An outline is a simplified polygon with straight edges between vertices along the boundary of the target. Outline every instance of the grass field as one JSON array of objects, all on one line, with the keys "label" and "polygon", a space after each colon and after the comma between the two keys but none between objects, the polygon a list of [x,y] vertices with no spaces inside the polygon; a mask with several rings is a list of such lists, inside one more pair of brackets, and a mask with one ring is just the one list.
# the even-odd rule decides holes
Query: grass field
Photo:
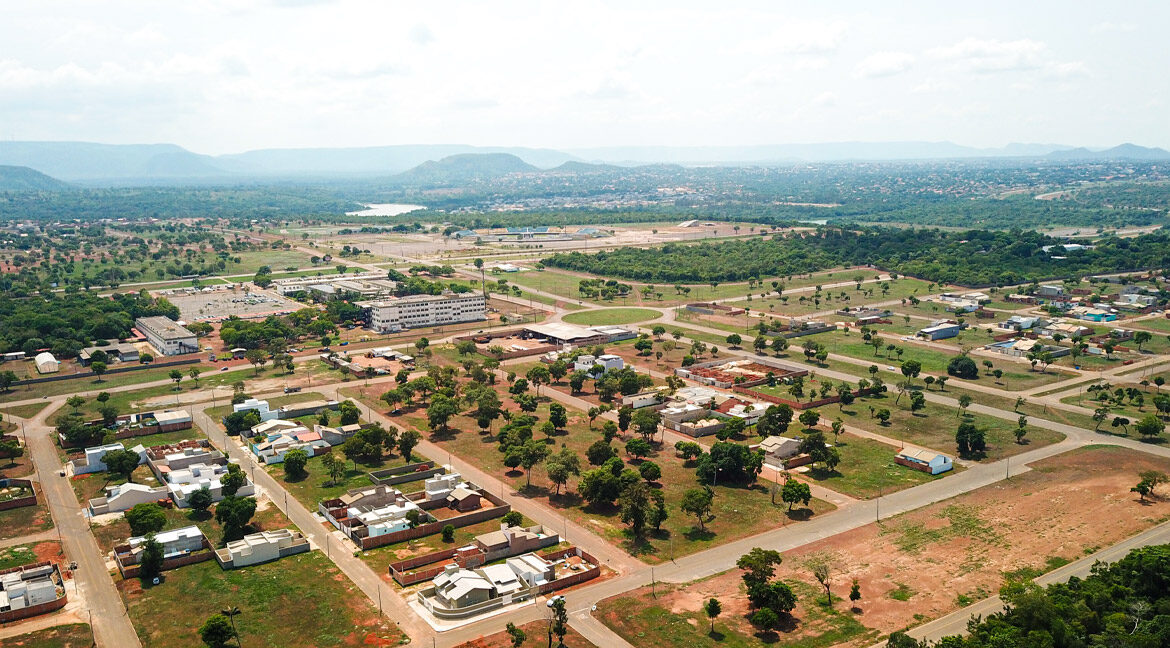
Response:
[{"label": "grass field", "polygon": [[567,323],[592,326],[629,324],[653,320],[661,317],[661,313],[655,310],[635,308],[614,308],[610,309],[602,309],[564,315],[562,319]]},{"label": "grass field", "polygon": [[312,551],[264,564],[225,571],[213,560],[165,572],[163,584],[145,589],[135,580],[120,581],[118,585],[140,639],[147,648],[195,648],[203,645],[196,629],[208,618],[223,608],[238,607],[241,611],[235,622],[243,644],[256,646],[311,647],[373,645],[396,645],[401,637],[393,622],[383,617],[321,551]]},{"label": "grass field", "polygon": [[3,409],[4,414],[18,417],[28,419],[35,417],[49,403],[45,402],[35,402],[16,406],[11,406]]},{"label": "grass field", "polygon": [[[284,472],[283,464],[274,464],[264,468],[287,489],[290,494],[310,510],[315,511],[320,500],[337,497],[352,489],[371,485],[367,474],[372,471],[404,465],[405,461],[400,454],[386,455],[382,462],[376,465],[359,464],[355,469],[353,462],[346,461],[347,467],[346,474],[336,483],[332,483],[323,465],[323,455],[311,457],[306,464],[307,476],[301,479],[290,479]],[[408,491],[412,490],[411,485],[421,489],[422,481],[401,486]],[[416,462],[428,459],[415,451],[411,460]],[[338,457],[345,459],[339,449],[334,449]]]},{"label": "grass field", "polygon": [[803,474],[808,478],[827,488],[855,498],[868,499],[879,493],[886,494],[942,478],[953,473],[949,472],[935,476],[894,463],[893,459],[898,448],[877,441],[843,433],[834,444],[840,452],[841,461],[835,470],[829,471],[822,468],[814,468]]},{"label": "grass field", "polygon": [[91,627],[87,624],[76,623],[56,626],[7,638],[4,643],[8,648],[89,648],[94,642]]}]

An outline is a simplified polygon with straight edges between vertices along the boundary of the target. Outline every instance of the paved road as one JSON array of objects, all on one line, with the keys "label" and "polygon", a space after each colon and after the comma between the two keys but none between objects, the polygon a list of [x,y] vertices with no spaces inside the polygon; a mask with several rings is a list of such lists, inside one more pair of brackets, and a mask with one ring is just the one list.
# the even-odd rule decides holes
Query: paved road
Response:
[{"label": "paved road", "polygon": [[63,403],[57,399],[26,424],[28,450],[37,469],[41,489],[59,531],[65,554],[79,565],[73,574],[79,592],[91,613],[96,644],[107,648],[140,647],[140,643],[118,592],[106,567],[105,557],[90,531],[87,519],[83,516],[82,507],[67,479],[58,473],[62,465],[55,448],[52,431],[46,423],[47,418]]}]

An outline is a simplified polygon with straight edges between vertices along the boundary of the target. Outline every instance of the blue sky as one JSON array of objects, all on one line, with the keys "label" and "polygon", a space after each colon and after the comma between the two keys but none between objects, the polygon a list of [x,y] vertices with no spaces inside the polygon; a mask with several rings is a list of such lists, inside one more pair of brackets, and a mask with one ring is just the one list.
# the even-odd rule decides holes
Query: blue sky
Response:
[{"label": "blue sky", "polygon": [[978,147],[1028,141],[1105,147],[1127,141],[1170,148],[1167,118],[1170,3],[1009,2],[703,3],[669,2],[391,2],[288,0],[215,0],[202,2],[21,0],[7,3],[0,26],[0,138],[23,140],[84,140],[117,143],[173,142],[203,153],[234,152],[253,148],[438,143],[572,147],[619,145],[735,145],[835,141],[947,140]]}]

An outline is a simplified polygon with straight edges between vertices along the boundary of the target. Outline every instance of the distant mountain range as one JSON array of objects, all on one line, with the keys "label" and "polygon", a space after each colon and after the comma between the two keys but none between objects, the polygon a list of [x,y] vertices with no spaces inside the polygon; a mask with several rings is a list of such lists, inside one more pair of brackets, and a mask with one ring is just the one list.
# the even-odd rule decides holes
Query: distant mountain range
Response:
[{"label": "distant mountain range", "polygon": [[0,166],[0,191],[47,191],[68,188],[68,184],[28,167],[20,166]]},{"label": "distant mountain range", "polygon": [[565,173],[603,172],[617,166],[656,164],[706,165],[763,165],[805,162],[985,158],[1029,158],[1067,161],[1115,159],[1170,160],[1170,151],[1127,144],[1103,150],[1048,144],[1015,144],[993,149],[972,148],[948,142],[853,142],[754,146],[676,147],[613,147],[560,150],[516,147],[479,147],[460,145],[412,145],[347,148],[267,149],[217,156],[201,155],[172,144],[116,145],[81,142],[0,142],[0,164],[29,168],[65,181],[93,185],[184,182],[217,183],[244,182],[278,179],[386,177],[409,183],[424,183],[429,176],[447,181],[542,169]]}]

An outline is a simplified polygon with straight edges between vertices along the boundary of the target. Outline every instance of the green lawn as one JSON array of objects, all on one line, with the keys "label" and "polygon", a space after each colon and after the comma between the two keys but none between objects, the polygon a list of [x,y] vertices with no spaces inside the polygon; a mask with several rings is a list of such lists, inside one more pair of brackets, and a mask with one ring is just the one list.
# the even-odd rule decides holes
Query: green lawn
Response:
[{"label": "green lawn", "polygon": [[[29,564],[38,562],[39,561],[35,552],[36,543],[26,544],[0,548],[0,570],[4,570]],[[60,547],[60,543],[55,540],[51,541],[53,546]]]},{"label": "green lawn", "polygon": [[1142,320],[1124,322],[1125,326],[1129,327],[1145,329],[1155,332],[1166,334],[1170,334],[1170,318],[1160,317],[1155,317]]},{"label": "green lawn", "polygon": [[843,433],[835,444],[840,453],[841,461],[835,470],[829,471],[822,468],[813,468],[803,474],[822,486],[849,496],[861,499],[869,499],[879,493],[886,494],[945,477],[949,472],[935,476],[894,463],[893,458],[899,448],[876,441]]},{"label": "green lawn", "polygon": [[[355,469],[353,462],[347,462],[346,474],[336,484],[331,482],[327,472],[322,465],[323,455],[311,457],[306,465],[308,476],[301,479],[290,479],[285,475],[283,464],[274,464],[264,468],[288,490],[290,494],[311,511],[316,511],[320,500],[336,498],[351,489],[372,485],[367,474],[372,471],[400,466],[406,463],[400,454],[385,457],[381,463],[374,465],[358,464]],[[422,489],[422,481],[401,485],[407,492]],[[416,451],[411,459],[416,462],[427,460]],[[344,459],[344,455],[337,448],[333,450],[339,458]]]},{"label": "green lawn", "polygon": [[567,314],[562,319],[567,323],[591,326],[608,325],[618,325],[629,324],[651,320],[661,317],[661,313],[655,310],[636,308],[612,308],[608,309],[599,309]]},{"label": "green lawn", "polygon": [[320,647],[329,646],[396,645],[403,636],[393,622],[382,616],[321,551],[313,551],[264,564],[224,571],[212,560],[165,572],[164,583],[144,590],[137,580],[120,581],[118,585],[140,639],[146,648],[193,648],[203,646],[196,630],[207,618],[225,608],[238,607],[237,628],[244,646]]},{"label": "green lawn", "polygon": [[[1015,422],[967,411],[961,418],[957,409],[928,401],[923,409],[915,413],[909,411],[909,399],[906,395],[895,405],[896,393],[888,393],[877,397],[860,398],[850,405],[832,404],[817,409],[822,416],[831,420],[840,417],[844,422],[890,438],[933,449],[953,456],[956,450],[955,431],[963,419],[985,432],[987,445],[986,458],[993,460],[1021,453],[1033,448],[1057,442],[1064,438],[1060,433],[1030,426],[1026,444],[1016,444],[1013,432],[1016,428]],[[879,420],[871,416],[870,407],[876,410],[885,408],[891,411],[890,423],[881,425]]]},{"label": "green lawn", "polygon": [[[223,533],[222,528],[213,518],[214,506],[206,512],[199,512],[192,509],[164,509],[166,520],[163,530],[170,530],[195,525],[201,529],[213,546],[222,546]],[[123,516],[112,516],[101,524],[91,522],[91,530],[100,548],[104,551],[111,551],[114,546],[124,543],[131,535],[130,527]],[[248,533],[292,527],[291,521],[274,505],[265,500],[258,509],[244,532]]]},{"label": "green lawn", "polygon": [[94,642],[92,631],[89,624],[75,623],[56,626],[11,637],[5,641],[5,645],[14,648],[18,647],[41,648],[89,648]]},{"label": "green lawn", "polygon": [[34,417],[49,403],[45,402],[34,402],[16,406],[11,406],[3,409],[3,414],[29,419]]}]

